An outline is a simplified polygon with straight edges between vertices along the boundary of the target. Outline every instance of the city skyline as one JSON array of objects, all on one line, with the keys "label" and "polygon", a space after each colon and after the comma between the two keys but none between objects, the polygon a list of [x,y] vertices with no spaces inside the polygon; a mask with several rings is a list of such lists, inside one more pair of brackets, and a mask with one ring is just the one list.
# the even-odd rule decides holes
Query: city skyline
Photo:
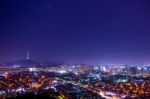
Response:
[{"label": "city skyline", "polygon": [[82,1],[78,0],[74,1],[66,0],[65,1],[59,0],[56,1],[52,0],[22,0],[24,1],[16,0],[2,0],[0,3],[1,8],[0,23],[0,63],[3,63],[17,60],[24,59],[27,47],[31,54],[30,58],[39,61],[60,61],[68,63],[85,63],[89,64],[110,63],[150,63],[150,46],[149,44],[150,40],[149,36],[150,19],[149,7],[150,1],[146,0],[142,1],[143,0],[128,0],[122,1],[118,0],[114,1],[108,0],[110,1],[99,0],[92,2],[90,0]]},{"label": "city skyline", "polygon": [[0,0],[0,79],[0,99],[134,99],[150,99],[150,12],[150,0]]}]

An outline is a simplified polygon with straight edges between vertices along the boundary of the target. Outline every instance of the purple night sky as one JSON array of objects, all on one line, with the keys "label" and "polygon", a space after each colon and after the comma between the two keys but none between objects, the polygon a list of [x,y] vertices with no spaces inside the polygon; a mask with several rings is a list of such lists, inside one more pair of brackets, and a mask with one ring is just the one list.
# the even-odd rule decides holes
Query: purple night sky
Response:
[{"label": "purple night sky", "polygon": [[61,61],[69,63],[86,63],[90,64],[103,63],[150,63],[150,0],[0,0],[0,40],[0,63],[16,60],[24,59],[26,54],[26,50],[29,49],[30,53],[31,59],[39,61]]}]

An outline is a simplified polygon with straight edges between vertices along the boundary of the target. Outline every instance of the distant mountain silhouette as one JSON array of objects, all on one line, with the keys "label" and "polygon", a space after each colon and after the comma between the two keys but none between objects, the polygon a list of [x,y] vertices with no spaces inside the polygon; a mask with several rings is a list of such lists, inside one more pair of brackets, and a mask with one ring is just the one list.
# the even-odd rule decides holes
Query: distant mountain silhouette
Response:
[{"label": "distant mountain silhouette", "polygon": [[6,63],[7,66],[12,66],[16,65],[23,66],[39,66],[40,63],[36,61],[32,60],[17,60],[19,61],[14,61]]},{"label": "distant mountain silhouette", "polygon": [[49,61],[43,62],[39,62],[32,60],[17,60],[19,61],[15,61],[4,63],[8,66],[15,66],[26,67],[30,67],[35,66],[33,67],[46,66],[57,66],[65,64],[64,62],[53,62]]}]

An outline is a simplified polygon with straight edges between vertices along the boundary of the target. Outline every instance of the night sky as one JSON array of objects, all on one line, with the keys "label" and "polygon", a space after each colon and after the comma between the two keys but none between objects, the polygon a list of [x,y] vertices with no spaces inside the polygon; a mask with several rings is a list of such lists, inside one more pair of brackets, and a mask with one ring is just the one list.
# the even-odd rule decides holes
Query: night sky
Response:
[{"label": "night sky", "polygon": [[0,0],[0,63],[17,60],[25,59],[26,51],[28,49],[30,53],[30,57],[32,60],[43,61],[60,61],[68,63],[85,63],[89,64],[106,63],[150,63],[150,0]]}]

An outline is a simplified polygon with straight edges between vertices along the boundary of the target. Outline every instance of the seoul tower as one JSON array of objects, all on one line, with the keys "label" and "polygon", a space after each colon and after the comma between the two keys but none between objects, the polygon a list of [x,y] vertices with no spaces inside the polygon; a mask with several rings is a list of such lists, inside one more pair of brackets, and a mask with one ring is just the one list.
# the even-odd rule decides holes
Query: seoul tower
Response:
[{"label": "seoul tower", "polygon": [[28,61],[29,59],[29,51],[27,49],[26,58]]}]

